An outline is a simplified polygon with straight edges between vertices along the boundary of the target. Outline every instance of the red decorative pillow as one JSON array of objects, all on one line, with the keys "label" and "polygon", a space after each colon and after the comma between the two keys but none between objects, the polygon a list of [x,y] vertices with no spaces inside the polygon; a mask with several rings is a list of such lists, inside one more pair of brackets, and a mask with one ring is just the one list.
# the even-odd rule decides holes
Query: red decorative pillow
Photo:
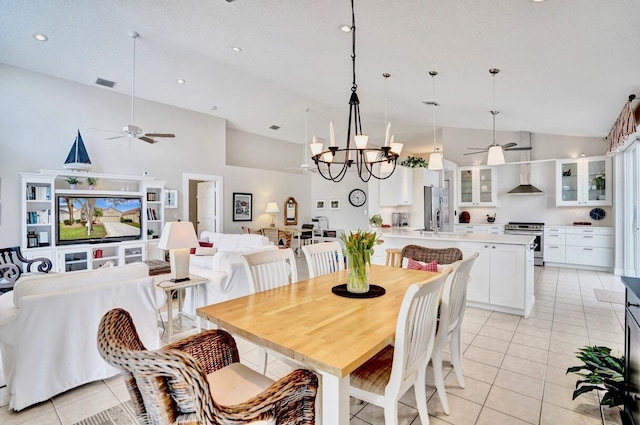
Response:
[{"label": "red decorative pillow", "polygon": [[438,272],[437,267],[438,263],[437,260],[427,263],[421,262],[408,258],[407,269],[416,270],[428,271],[433,272]]},{"label": "red decorative pillow", "polygon": [[[205,241],[199,241],[199,246],[202,247],[213,247],[213,243]],[[190,250],[190,254],[195,254],[196,252],[196,248],[191,248]]]}]

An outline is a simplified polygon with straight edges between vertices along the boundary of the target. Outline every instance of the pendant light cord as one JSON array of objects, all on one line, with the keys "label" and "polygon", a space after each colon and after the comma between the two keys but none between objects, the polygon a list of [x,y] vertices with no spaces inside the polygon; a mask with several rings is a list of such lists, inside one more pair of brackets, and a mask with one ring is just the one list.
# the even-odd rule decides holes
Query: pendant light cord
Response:
[{"label": "pendant light cord", "polygon": [[134,114],[134,110],[135,88],[135,81],[136,59],[136,40],[139,35],[137,32],[133,31],[129,33],[133,40],[133,47],[132,70],[132,85],[131,108],[131,125],[135,125]]},{"label": "pendant light cord", "polygon": [[357,89],[356,78],[356,61],[355,63],[356,55],[355,47],[356,45],[356,32],[355,19],[354,4],[354,0],[351,0],[352,16],[352,24],[351,28],[352,34],[352,56],[351,54],[352,62],[352,86],[351,90],[355,93]]}]

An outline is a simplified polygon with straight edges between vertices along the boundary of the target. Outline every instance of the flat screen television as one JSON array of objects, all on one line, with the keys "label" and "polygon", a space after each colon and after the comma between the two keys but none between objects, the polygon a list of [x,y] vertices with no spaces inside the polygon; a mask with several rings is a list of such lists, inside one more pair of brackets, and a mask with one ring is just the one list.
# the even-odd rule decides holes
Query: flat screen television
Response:
[{"label": "flat screen television", "polygon": [[142,201],[140,197],[128,196],[96,196],[86,195],[80,196],[58,195],[57,200],[57,217],[56,240],[58,245],[90,243],[116,242],[128,240],[142,239],[141,217]]}]

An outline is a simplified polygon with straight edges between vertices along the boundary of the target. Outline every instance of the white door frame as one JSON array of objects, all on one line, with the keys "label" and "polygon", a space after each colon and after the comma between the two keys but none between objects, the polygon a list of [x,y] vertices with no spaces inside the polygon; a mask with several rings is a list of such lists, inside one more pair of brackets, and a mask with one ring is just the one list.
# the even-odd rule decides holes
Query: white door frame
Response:
[{"label": "white door frame", "polygon": [[206,181],[213,181],[217,182],[215,216],[216,214],[215,224],[216,232],[223,233],[223,210],[224,212],[223,203],[223,177],[221,176],[204,174],[190,173],[183,173],[183,190],[184,198],[182,215],[185,220],[188,220],[189,216],[189,201],[190,197],[189,188],[189,180]]}]

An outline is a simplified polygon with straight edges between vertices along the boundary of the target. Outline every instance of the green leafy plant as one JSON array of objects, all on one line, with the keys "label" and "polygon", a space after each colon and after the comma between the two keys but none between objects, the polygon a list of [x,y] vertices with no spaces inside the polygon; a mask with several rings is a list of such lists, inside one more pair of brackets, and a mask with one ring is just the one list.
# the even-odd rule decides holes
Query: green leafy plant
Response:
[{"label": "green leafy plant", "polygon": [[597,176],[595,177],[594,177],[593,181],[595,185],[597,190],[604,190],[605,188],[605,177],[603,176]]},{"label": "green leafy plant", "polygon": [[418,157],[408,156],[408,158],[400,162],[400,165],[403,166],[413,168],[419,168],[417,167],[427,168],[428,166],[428,162],[423,158]]},{"label": "green leafy plant", "polygon": [[70,184],[81,184],[81,180],[75,177],[69,177],[65,180]]},{"label": "green leafy plant", "polygon": [[582,377],[576,383],[576,388],[573,393],[573,400],[580,395],[595,390],[599,390],[605,392],[600,404],[612,407],[622,405],[624,401],[624,356],[618,357],[612,356],[610,348],[602,346],[586,346],[579,349],[575,356],[585,364],[579,366],[575,366],[568,368],[566,373],[574,373]]},{"label": "green leafy plant", "polygon": [[374,226],[380,227],[383,223],[383,220],[380,214],[375,214],[369,219],[369,223]]},{"label": "green leafy plant", "polygon": [[98,179],[97,178],[89,177],[87,179],[87,184],[90,186],[94,186],[98,183]]}]

